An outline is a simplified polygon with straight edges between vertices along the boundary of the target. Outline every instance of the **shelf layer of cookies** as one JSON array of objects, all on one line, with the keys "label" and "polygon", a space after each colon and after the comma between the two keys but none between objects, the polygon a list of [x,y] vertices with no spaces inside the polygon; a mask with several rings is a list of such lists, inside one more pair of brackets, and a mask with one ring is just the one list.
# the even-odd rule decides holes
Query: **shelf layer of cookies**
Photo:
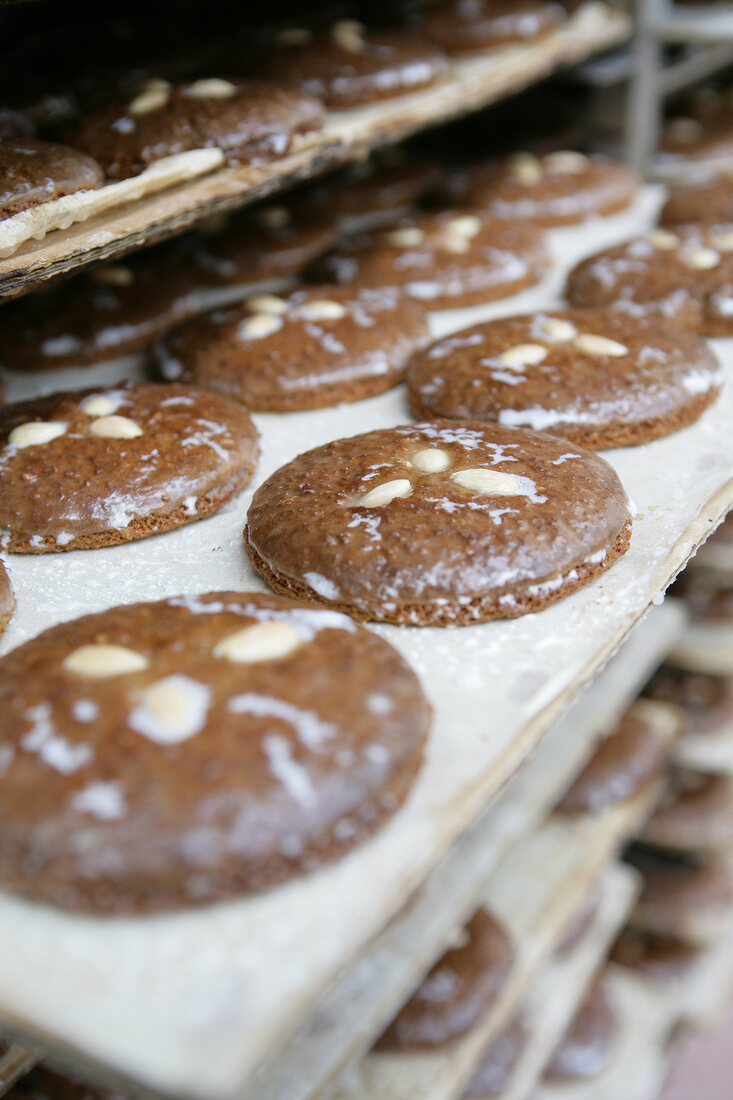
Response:
[{"label": "shelf layer of cookies", "polygon": [[446,935],[470,916],[494,869],[521,837],[535,829],[552,808],[591,753],[595,740],[610,729],[678,636],[683,619],[682,607],[671,601],[653,610],[607,667],[543,741],[535,754],[494,802],[480,823],[457,843],[410,906],[369,949],[366,966],[354,965],[332,989],[290,1042],[278,1051],[270,1067],[264,1067],[251,1092],[261,1100],[283,1100],[296,1094],[303,1100],[320,1094],[348,1062],[355,1062],[367,1050],[416,982],[446,947]]},{"label": "shelf layer of cookies", "polygon": [[535,979],[547,964],[567,928],[591,901],[601,873],[625,842],[636,833],[660,797],[663,784],[655,783],[627,802],[613,806],[596,816],[570,817],[552,816],[536,833],[523,839],[497,870],[486,890],[484,902],[513,936],[517,953],[513,971],[495,1006],[467,1034],[444,1050],[398,1054],[371,1054],[365,1059],[355,1080],[335,1090],[334,1100],[410,1100],[417,1095],[423,1100],[456,1100],[470,1079],[486,1047],[505,1029]]},{"label": "shelf layer of cookies", "polygon": [[630,905],[638,887],[636,876],[623,864],[612,864],[603,875],[597,909],[591,924],[581,941],[570,953],[553,959],[533,985],[523,1007],[529,1038],[507,1083],[497,1100],[525,1100],[534,1094],[535,1088],[549,1059],[572,1019],[594,975],[602,964],[613,938],[623,925]]},{"label": "shelf layer of cookies", "polygon": [[[280,889],[230,904],[148,920],[90,921],[0,896],[0,1014],[6,1022],[129,1076],[162,1093],[219,1100],[243,1093],[257,1066],[276,1055],[343,969],[359,959],[456,841],[472,824],[585,683],[595,675],[733,501],[733,394],[725,393],[697,425],[650,445],[607,453],[639,509],[630,552],[596,583],[539,614],[522,619],[446,631],[378,627],[410,660],[433,698],[436,716],[427,763],[404,810],[371,842],[325,870]],[[8,648],[56,621],[117,603],[217,588],[260,588],[242,550],[241,531],[249,494],[209,520],[127,546],[66,555],[12,557],[19,612],[2,644]],[[257,417],[263,436],[263,456],[255,484],[301,450],[360,430],[393,425],[408,419],[402,393],[394,391],[372,400],[319,412]],[[582,255],[639,231],[650,223],[654,194],[631,211],[602,223],[549,235],[559,266],[544,286],[486,308],[431,317],[435,336],[475,319],[554,305],[566,267]],[[726,372],[733,375],[733,349],[720,342]],[[94,372],[79,371],[74,385],[94,384]]]},{"label": "shelf layer of cookies", "polygon": [[[219,168],[146,197],[111,208],[100,214],[49,232],[43,240],[29,240],[10,256],[0,260],[0,298],[23,293],[53,276],[125,253],[182,231],[213,214],[225,212],[319,174],[329,168],[361,158],[372,148],[398,141],[426,127],[471,112],[534,83],[560,67],[572,64],[625,39],[631,27],[627,16],[597,0],[587,0],[563,27],[535,44],[510,47],[452,63],[450,74],[432,88],[361,109],[331,114],[323,132],[308,141],[299,150],[271,164],[257,167]],[[62,199],[66,219],[73,217],[73,203]],[[0,257],[3,253],[3,226],[0,222]]]}]

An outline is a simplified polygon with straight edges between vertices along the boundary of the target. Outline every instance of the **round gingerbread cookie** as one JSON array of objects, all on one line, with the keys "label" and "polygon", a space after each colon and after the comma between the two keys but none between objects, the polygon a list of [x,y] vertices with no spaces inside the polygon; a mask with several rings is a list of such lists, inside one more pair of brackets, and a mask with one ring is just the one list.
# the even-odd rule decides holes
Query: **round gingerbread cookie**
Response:
[{"label": "round gingerbread cookie", "polygon": [[730,174],[721,174],[716,176],[677,185],[671,188],[666,202],[660,213],[660,224],[665,225],[680,225],[711,223],[733,223],[733,180]]},{"label": "round gingerbread cookie", "polygon": [[346,238],[315,265],[314,276],[324,281],[371,287],[399,286],[410,297],[424,303],[427,308],[436,309],[468,306],[511,295],[540,281],[549,267],[540,231],[533,226],[487,218],[474,212],[468,213],[456,209],[433,213],[425,213],[403,218],[396,225]]},{"label": "round gingerbread cookie", "polygon": [[1,635],[7,626],[15,608],[15,600],[11,582],[6,569],[2,561],[0,559],[0,633]]},{"label": "round gingerbread cookie", "polygon": [[644,843],[677,851],[697,852],[728,849],[733,841],[733,777],[708,775],[684,769],[675,769],[671,774],[668,788],[662,801],[644,828],[641,838]]},{"label": "round gingerbread cookie", "polygon": [[330,286],[303,288],[286,297],[258,293],[240,305],[218,310],[184,324],[157,345],[154,355],[159,373],[166,379],[182,379],[238,399],[254,411],[286,411],[317,408],[376,395],[402,381],[407,357],[429,337],[423,308],[393,290],[362,290]]},{"label": "round gingerbread cookie", "polygon": [[721,96],[719,105],[712,102],[703,109],[692,103],[687,113],[669,118],[664,125],[659,148],[658,159],[661,166],[679,168],[687,163],[729,161],[733,152],[733,129],[730,122],[730,106]]},{"label": "round gingerbread cookie", "polygon": [[257,890],[311,871],[363,842],[402,804],[420,766],[431,712],[414,672],[388,643],[342,616],[269,595],[225,591],[118,607],[51,628],[0,660],[0,741],[4,771],[0,804],[0,884],[11,892],[66,908],[101,913],[150,911],[211,901]]},{"label": "round gingerbread cookie", "polygon": [[405,32],[391,30],[370,32],[358,21],[349,19],[335,22],[327,31],[315,32],[303,27],[291,27],[280,30],[259,66],[259,73],[277,85],[286,84],[299,88],[307,95],[317,97],[330,109],[345,109],[422,89],[432,84],[449,70],[445,57],[431,45]]},{"label": "round gingerbread cookie", "polygon": [[685,573],[677,580],[670,593],[682,599],[689,613],[690,620],[686,629],[667,657],[669,663],[692,672],[697,672],[724,677],[733,677],[733,584],[729,578],[724,581],[701,572]]},{"label": "round gingerbread cookie", "polygon": [[629,206],[638,193],[638,179],[625,164],[602,157],[590,157],[575,151],[558,150],[539,156],[529,152],[518,153],[499,161],[466,170],[453,180],[452,188],[456,201],[481,209],[487,215],[494,218],[527,220],[544,227],[561,226],[615,213]]},{"label": "round gingerbread cookie", "polygon": [[683,739],[702,739],[713,738],[733,727],[733,684],[729,677],[712,675],[701,672],[688,671],[665,664],[660,667],[644,689],[644,695],[652,699],[672,704],[684,713]]},{"label": "round gingerbread cookie", "polygon": [[101,167],[93,158],[75,149],[27,138],[16,138],[0,142],[0,219],[4,219],[45,202],[83,190],[96,189],[102,185],[104,177]]},{"label": "round gingerbread cookie", "polygon": [[619,1031],[619,1019],[608,989],[601,978],[594,981],[545,1070],[545,1079],[552,1082],[591,1079],[599,1075],[610,1063]]},{"label": "round gingerbread cookie", "polygon": [[377,1042],[377,1050],[400,1051],[439,1048],[467,1033],[487,1012],[501,992],[514,962],[514,949],[508,934],[498,921],[486,910],[479,909],[463,930],[457,946],[450,948],[435,965]]},{"label": "round gingerbread cookie", "polygon": [[660,318],[633,318],[611,310],[585,310],[546,312],[502,318],[450,334],[413,355],[407,366],[409,409],[418,418],[469,418],[548,431],[592,449],[644,443],[668,434],[696,420],[720,393],[723,377],[718,361],[704,340],[692,333],[682,333]]},{"label": "round gingerbread cookie", "polygon": [[562,25],[566,16],[561,5],[550,0],[443,0],[439,3],[422,6],[414,23],[415,30],[430,41],[451,54],[469,53],[511,44],[535,41]]},{"label": "round gingerbread cookie", "polygon": [[379,157],[372,157],[356,163],[310,186],[304,195],[307,206],[338,219],[344,231],[349,232],[389,224],[407,213],[433,188],[438,187],[443,173],[436,163],[401,154],[400,149],[386,151]]},{"label": "round gingerbread cookie", "polygon": [[658,984],[677,983],[686,975],[699,959],[700,953],[696,947],[686,944],[675,937],[660,935],[635,928],[626,927],[616,941],[610,955],[610,960],[618,965],[637,972],[644,978]]},{"label": "round gingerbread cookie", "polygon": [[530,1038],[530,1030],[527,1022],[520,1012],[489,1046],[462,1095],[462,1100],[482,1100],[486,1097],[502,1094],[510,1082],[514,1070]]},{"label": "round gingerbread cookie", "polygon": [[558,804],[556,811],[567,814],[597,814],[610,805],[630,799],[664,774],[668,763],[669,750],[665,739],[632,708],[624,716],[613,731],[605,737],[584,769],[572,784]]},{"label": "round gingerbread cookie", "polygon": [[0,327],[0,363],[7,369],[20,372],[93,365],[142,351],[170,327],[197,311],[196,281],[180,247],[178,243],[153,249],[63,281],[46,292],[27,295],[3,307],[3,323]]},{"label": "round gingerbread cookie", "polygon": [[565,296],[572,305],[588,307],[612,307],[632,316],[660,314],[682,327],[711,337],[733,335],[733,224],[680,226],[673,229],[657,229],[642,237],[595,254],[580,263],[568,276]]},{"label": "round gingerbread cookie", "polygon": [[154,162],[167,156],[207,147],[221,148],[229,164],[267,162],[288,152],[296,137],[321,128],[324,118],[323,106],[310,96],[263,82],[235,82],[215,77],[174,86],[162,78],[148,79],[133,96],[114,102],[81,122],[73,135],[74,144],[97,159],[110,179],[121,179],[137,175]]},{"label": "round gingerbread cookie", "polygon": [[257,433],[243,405],[193,387],[146,384],[54,395],[0,408],[0,548],[13,552],[39,553],[110,546],[178,527],[215,512],[247,484],[252,476],[258,455]]},{"label": "round gingerbread cookie", "polygon": [[679,938],[690,944],[701,944],[709,942],[728,928],[731,906],[733,902],[733,878],[729,864],[724,857],[700,859],[650,849],[635,845],[625,853],[624,858],[642,874],[643,888],[631,919],[632,926],[652,933]]},{"label": "round gingerbread cookie", "polygon": [[215,218],[201,226],[184,241],[186,262],[192,264],[195,283],[203,287],[237,287],[284,279],[295,275],[325,252],[337,236],[337,220],[331,212],[309,209],[307,203],[283,202],[255,206],[230,217]]},{"label": "round gingerbread cookie", "polygon": [[465,422],[442,421],[380,430],[336,441],[303,454],[274,473],[254,494],[244,535],[255,567],[275,590],[346,610],[357,618],[418,625],[459,625],[534,612],[591,581],[626,551],[631,532],[627,497],[616,474],[602,458],[545,434]]}]

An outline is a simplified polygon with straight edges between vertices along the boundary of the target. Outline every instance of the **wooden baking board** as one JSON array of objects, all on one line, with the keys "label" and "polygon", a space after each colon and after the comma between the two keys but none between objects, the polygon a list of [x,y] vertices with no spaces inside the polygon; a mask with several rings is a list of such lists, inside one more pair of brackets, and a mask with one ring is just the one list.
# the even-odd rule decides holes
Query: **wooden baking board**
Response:
[{"label": "wooden baking board", "polygon": [[[378,627],[414,665],[433,700],[436,718],[425,767],[404,810],[367,845],[317,874],[250,899],[190,912],[139,920],[88,920],[0,896],[0,1017],[8,1024],[161,1093],[221,1100],[241,1094],[248,1076],[290,1036],[332,982],[387,925],[452,844],[471,825],[584,684],[594,677],[733,500],[733,393],[727,391],[696,425],[647,446],[608,452],[638,508],[630,552],[595,583],[545,611],[516,620],[450,630]],[[126,546],[56,555],[14,555],[10,565],[20,607],[0,646],[7,649],[54,622],[118,603],[215,588],[261,589],[242,549],[241,533],[251,489],[210,519]],[[275,468],[306,447],[361,430],[392,425],[408,419],[401,389],[374,399],[323,411],[256,418],[263,435],[263,455],[253,488]],[[590,250],[613,243],[649,225],[660,195],[652,191],[631,211],[597,223],[548,235],[558,266],[543,286],[485,308],[433,315],[430,323],[436,335],[474,320],[556,303],[565,268]],[[8,388],[10,398],[50,380],[13,377]],[[93,384],[95,372],[62,372],[76,387]],[[733,375],[733,346],[719,340],[728,373]]]},{"label": "wooden baking board", "polygon": [[525,1100],[532,1095],[544,1069],[571,1021],[592,979],[604,961],[611,942],[622,926],[639,888],[640,878],[625,864],[613,864],[604,874],[597,908],[591,926],[571,953],[552,959],[532,987],[522,1009],[529,1033],[528,1041],[504,1090],[485,1100]]},{"label": "wooden baking board", "polygon": [[661,795],[662,785],[654,783],[631,799],[595,816],[553,816],[537,833],[521,840],[500,865],[484,893],[482,902],[512,934],[516,952],[514,967],[497,1004],[465,1037],[444,1050],[408,1054],[370,1053],[334,1094],[334,1100],[409,1100],[452,1100],[460,1095],[486,1046],[503,1030],[519,1006],[533,979],[540,973],[569,924],[589,898],[601,872],[628,838],[634,835]]},{"label": "wooden baking board", "polygon": [[11,1042],[4,1054],[0,1055],[0,1096],[4,1095],[21,1076],[28,1072],[39,1059],[41,1053],[32,1047],[25,1046],[15,1042]]},{"label": "wooden baking board", "polygon": [[598,738],[610,730],[682,630],[685,612],[679,602],[670,600],[652,610],[597,679],[584,692],[565,717],[548,733],[535,753],[490,807],[480,822],[457,842],[407,909],[371,947],[366,956],[344,974],[292,1038],[256,1076],[246,1094],[261,1100],[304,1100],[322,1092],[348,1062],[355,1062],[370,1046],[449,942],[450,935],[469,918],[494,869],[520,838],[539,826],[592,752]]},{"label": "wooden baking board", "polygon": [[669,1015],[649,993],[646,985],[616,966],[610,965],[606,973],[610,993],[617,1008],[621,1028],[613,1061],[604,1073],[586,1082],[559,1084],[544,1084],[535,1091],[532,1100],[656,1100],[667,1074],[668,1066],[667,1045],[671,1023]]},{"label": "wooden baking board", "polygon": [[565,25],[537,43],[506,47],[468,59],[452,62],[449,75],[432,88],[355,111],[332,113],[323,132],[298,151],[269,165],[218,169],[200,179],[170,187],[162,193],[127,204],[22,245],[12,256],[0,260],[0,297],[20,294],[53,276],[90,263],[114,257],[179,232],[205,218],[234,209],[344,163],[361,158],[373,148],[402,139],[426,127],[475,110],[534,83],[562,66],[571,64],[624,40],[631,30],[629,16],[597,0],[587,0]]}]

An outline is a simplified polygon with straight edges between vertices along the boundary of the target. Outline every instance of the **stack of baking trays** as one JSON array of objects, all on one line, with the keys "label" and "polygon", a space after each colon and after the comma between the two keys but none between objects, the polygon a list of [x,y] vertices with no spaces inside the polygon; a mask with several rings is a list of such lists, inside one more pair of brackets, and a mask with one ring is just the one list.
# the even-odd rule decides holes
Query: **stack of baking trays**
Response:
[{"label": "stack of baking trays", "polygon": [[[681,652],[685,609],[662,594],[733,501],[728,274],[731,233],[653,228],[662,191],[640,187],[625,166],[569,149],[532,149],[516,134],[513,153],[500,160],[383,155],[226,220],[185,185],[57,230],[27,208],[44,240],[20,243],[2,264],[3,289],[29,291],[0,307],[0,343],[6,404],[0,408],[0,514],[6,627],[0,671],[0,1013],[9,1043],[0,1071],[16,1092],[52,1098],[97,1091],[208,1098],[521,1096],[568,1087],[589,1015],[607,1047],[615,985],[592,985],[629,913],[637,930],[646,903],[639,872],[618,859],[663,795],[670,755],[682,752],[680,711],[644,685],[670,651]],[[451,113],[431,99],[464,74],[511,63],[532,80],[531,59],[579,25],[601,27],[585,52],[618,36],[618,20],[602,8],[528,4],[553,14],[530,42],[447,62],[426,89],[353,109],[377,142],[382,119],[419,105],[410,130]],[[106,125],[129,151],[154,114],[166,133],[239,96],[235,82],[209,70],[181,88],[151,73]],[[299,63],[333,74],[333,50],[375,61],[360,23],[329,32],[294,25],[277,32]],[[199,230],[124,258],[117,255],[193,219]],[[87,121],[84,154],[101,164],[113,139]],[[214,169],[217,180],[251,198],[244,168]],[[268,184],[292,182],[267,159]],[[40,290],[37,280],[85,267]],[[587,1011],[563,1039],[583,998]],[[659,828],[673,796],[647,828]]]}]

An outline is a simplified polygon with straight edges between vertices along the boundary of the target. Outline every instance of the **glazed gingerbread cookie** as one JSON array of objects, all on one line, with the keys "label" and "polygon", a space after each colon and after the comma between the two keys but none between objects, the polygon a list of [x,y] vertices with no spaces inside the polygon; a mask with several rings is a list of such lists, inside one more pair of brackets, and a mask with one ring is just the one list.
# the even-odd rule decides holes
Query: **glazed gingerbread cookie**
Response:
[{"label": "glazed gingerbread cookie", "polygon": [[659,935],[675,937],[693,945],[706,944],[721,935],[729,926],[730,909],[733,902],[733,876],[728,862],[724,857],[699,859],[633,845],[623,857],[642,874],[643,888],[631,919],[632,927]]},{"label": "glazed gingerbread cookie", "polygon": [[660,225],[667,226],[712,223],[733,223],[733,180],[730,174],[722,174],[700,180],[679,184],[671,188],[667,200],[660,213]]},{"label": "glazed gingerbread cookie", "polygon": [[665,740],[632,708],[624,716],[613,731],[603,739],[585,768],[572,784],[558,804],[557,812],[567,814],[597,814],[609,806],[632,798],[663,775],[668,763],[669,748]]},{"label": "glazed gingerbread cookie", "polygon": [[660,985],[677,983],[688,974],[700,957],[699,949],[672,936],[659,935],[636,928],[626,927],[616,941],[610,955],[610,960],[616,964],[635,971],[645,979]]},{"label": "glazed gingerbread cookie", "polygon": [[638,193],[638,179],[628,167],[620,162],[571,150],[558,150],[542,155],[527,152],[517,153],[497,162],[468,169],[454,178],[451,187],[454,200],[480,209],[488,216],[496,218],[526,220],[545,227],[562,226],[616,213],[630,205]]},{"label": "glazed gingerbread cookie", "polygon": [[110,179],[121,179],[137,175],[154,162],[166,156],[208,147],[219,147],[230,164],[267,162],[287,153],[296,138],[321,128],[324,118],[322,106],[310,96],[263,82],[235,82],[215,77],[175,86],[160,78],[148,79],[135,95],[113,103],[85,119],[72,136],[73,144],[96,158]]},{"label": "glazed gingerbread cookie", "polygon": [[733,683],[729,677],[712,675],[701,672],[690,671],[665,664],[660,667],[644,689],[644,695],[654,700],[672,704],[681,710],[684,716],[683,737],[704,740],[728,731],[733,725]]},{"label": "glazed gingerbread cookie", "polygon": [[529,1025],[520,1012],[505,1029],[489,1046],[462,1095],[462,1100],[483,1100],[490,1096],[500,1096],[506,1088],[530,1038]]},{"label": "glazed gingerbread cookie", "polygon": [[423,308],[393,290],[363,290],[326,286],[301,289],[286,297],[259,293],[236,307],[220,309],[182,325],[156,346],[154,354],[158,372],[166,379],[182,379],[238,399],[255,411],[286,411],[315,408],[368,397],[392,387],[403,379],[406,361],[411,352],[427,340],[428,331]]},{"label": "glazed gingerbread cookie", "polygon": [[278,32],[258,68],[259,74],[278,85],[289,84],[322,101],[330,109],[341,110],[419,90],[432,84],[449,70],[445,57],[431,45],[399,30],[370,31],[356,20],[338,20],[327,31],[315,32],[305,27],[288,27]]},{"label": "glazed gingerbread cookie", "polygon": [[441,2],[421,7],[413,25],[416,31],[450,54],[464,54],[508,45],[535,41],[561,26],[565,19],[565,12],[561,5],[550,0],[441,0]]},{"label": "glazed gingerbread cookie", "polygon": [[476,213],[456,210],[426,213],[400,219],[395,225],[347,238],[315,265],[314,277],[325,281],[369,287],[398,286],[410,297],[433,309],[468,306],[511,295],[539,281],[549,268],[540,231],[530,225],[486,218]]},{"label": "glazed gingerbread cookie", "polygon": [[0,635],[4,632],[9,622],[15,608],[15,600],[11,582],[6,569],[2,561],[0,559]]},{"label": "glazed gingerbread cookie", "polygon": [[92,157],[66,146],[37,141],[29,138],[16,138],[0,142],[0,220],[9,217],[45,202],[84,190],[95,189],[102,185],[104,177],[101,167]]},{"label": "glazed gingerbread cookie", "polygon": [[406,1051],[439,1048],[467,1033],[486,1013],[499,996],[514,963],[514,948],[506,931],[489,912],[480,908],[463,930],[458,945],[450,948],[435,965],[377,1042],[376,1049],[386,1051]]},{"label": "glazed gingerbread cookie", "polygon": [[358,162],[310,186],[303,196],[307,206],[338,219],[344,231],[348,232],[390,224],[408,213],[441,181],[442,173],[437,164],[405,153],[398,147]]},{"label": "glazed gingerbread cookie", "polygon": [[591,1079],[599,1075],[610,1064],[619,1032],[620,1021],[606,986],[601,978],[594,981],[545,1070],[545,1079],[550,1082]]},{"label": "glazed gingerbread cookie", "polygon": [[682,852],[699,852],[728,849],[733,841],[733,777],[710,775],[678,768],[672,771],[666,793],[653,815],[647,823],[641,836],[643,843]]},{"label": "glazed gingerbread cookie", "polygon": [[407,373],[410,410],[418,418],[469,418],[548,431],[592,449],[644,443],[672,432],[696,420],[721,392],[723,375],[717,359],[704,340],[691,333],[682,333],[661,318],[635,318],[605,309],[541,312],[503,318],[452,333],[413,355]]},{"label": "glazed gingerbread cookie", "polygon": [[390,644],[344,617],[269,595],[225,592],[118,607],[51,628],[0,660],[0,738],[5,795],[0,808],[0,882],[7,890],[69,909],[100,913],[144,912],[213,901],[261,889],[308,872],[346,852],[373,834],[402,804],[419,769],[431,713],[415,674]]},{"label": "glazed gingerbread cookie", "polygon": [[251,478],[258,455],[257,433],[246,411],[239,403],[192,387],[130,384],[115,388],[58,394],[0,408],[0,547],[11,552],[39,553],[110,546],[175,528],[213,513],[243,488]]},{"label": "glazed gingerbread cookie", "polygon": [[568,276],[566,295],[572,305],[588,307],[612,307],[632,316],[660,314],[681,327],[712,337],[733,334],[733,224],[680,226],[673,229],[655,229],[648,235],[597,253],[580,263]]},{"label": "glazed gingerbread cookie", "polygon": [[591,581],[627,550],[630,533],[629,503],[616,474],[602,458],[547,435],[470,422],[442,421],[375,431],[334,442],[301,455],[274,473],[255,493],[249,512],[245,537],[255,567],[275,590],[346,610],[355,617],[415,625],[459,625],[536,611]]},{"label": "glazed gingerbread cookie", "polygon": [[177,241],[67,279],[45,292],[27,295],[3,307],[3,323],[0,327],[0,364],[11,371],[34,371],[93,365],[140,352],[176,323],[197,310],[196,282]]}]

